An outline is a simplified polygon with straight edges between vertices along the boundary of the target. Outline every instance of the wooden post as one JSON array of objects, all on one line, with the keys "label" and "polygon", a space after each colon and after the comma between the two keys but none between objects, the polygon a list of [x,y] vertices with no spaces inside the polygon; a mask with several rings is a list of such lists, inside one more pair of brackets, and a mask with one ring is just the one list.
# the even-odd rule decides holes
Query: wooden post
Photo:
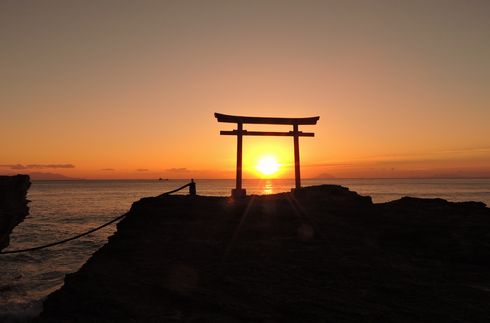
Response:
[{"label": "wooden post", "polygon": [[189,193],[191,196],[195,196],[196,194],[196,184],[192,178],[191,181],[189,184]]},{"label": "wooden post", "polygon": [[296,189],[300,189],[301,187],[300,172],[300,166],[299,145],[299,141],[298,124],[294,124],[293,127],[294,148],[295,169],[295,187]]}]

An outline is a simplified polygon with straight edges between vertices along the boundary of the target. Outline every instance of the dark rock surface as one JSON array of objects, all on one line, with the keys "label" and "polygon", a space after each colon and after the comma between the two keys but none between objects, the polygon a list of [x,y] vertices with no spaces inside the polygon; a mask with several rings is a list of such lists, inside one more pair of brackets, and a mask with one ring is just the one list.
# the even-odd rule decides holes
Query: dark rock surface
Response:
[{"label": "dark rock surface", "polygon": [[117,233],[109,239],[109,243],[96,252],[78,272],[67,276],[63,287],[47,298],[39,322],[267,322],[487,322],[490,315],[490,209],[479,203],[451,203],[438,199],[421,199],[405,198],[385,204],[372,204],[370,197],[362,197],[341,186],[324,186],[304,188],[294,195],[288,193],[266,196],[252,196],[240,201],[217,197],[168,196],[161,198],[146,198],[134,203],[127,217],[119,223]]},{"label": "dark rock surface", "polygon": [[8,246],[9,242],[9,235],[15,226],[19,224],[28,214],[29,209],[27,205],[28,201],[26,198],[27,192],[31,184],[28,175],[18,175],[14,176],[0,176],[0,250]]}]

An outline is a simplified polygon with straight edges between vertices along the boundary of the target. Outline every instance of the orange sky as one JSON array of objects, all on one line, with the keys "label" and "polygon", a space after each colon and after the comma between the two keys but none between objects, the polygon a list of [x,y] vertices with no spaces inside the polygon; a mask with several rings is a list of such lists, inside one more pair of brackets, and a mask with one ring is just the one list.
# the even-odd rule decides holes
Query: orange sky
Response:
[{"label": "orange sky", "polygon": [[[320,115],[319,125],[303,127],[305,131],[315,131],[316,138],[301,138],[302,176],[307,177],[329,176],[340,177],[490,177],[490,1],[230,1],[103,1],[60,2],[56,1],[1,1],[0,9],[0,173],[54,173],[80,178],[234,178],[236,139],[230,136],[219,136],[219,129],[233,129],[232,124],[217,124],[213,112],[242,115],[299,117]],[[282,165],[280,177],[292,177],[292,138],[246,137],[244,141],[245,177],[256,177],[255,165],[263,154],[275,154]],[[249,129],[281,130],[285,127],[245,127]]]}]

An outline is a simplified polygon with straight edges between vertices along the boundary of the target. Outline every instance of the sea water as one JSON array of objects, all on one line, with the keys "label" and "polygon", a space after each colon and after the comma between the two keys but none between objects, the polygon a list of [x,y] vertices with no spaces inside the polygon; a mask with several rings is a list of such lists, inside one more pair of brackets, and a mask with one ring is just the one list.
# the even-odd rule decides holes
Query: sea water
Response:
[{"label": "sea water", "polygon": [[[9,250],[26,248],[64,239],[97,226],[128,211],[132,203],[143,197],[155,196],[186,184],[187,180],[96,180],[92,181],[34,181],[28,193],[30,211],[28,217],[13,230]],[[0,320],[33,316],[42,310],[42,301],[48,294],[61,287],[66,274],[77,271],[90,256],[107,241],[108,237],[115,232],[115,224],[92,234],[59,246],[33,252],[0,256]],[[453,201],[481,201],[490,206],[490,179],[304,179],[302,185],[337,184],[345,186],[362,195],[370,195],[375,203],[385,202],[405,196],[411,196],[429,198],[438,197]],[[249,194],[270,194],[288,191],[294,186],[294,180],[244,180],[244,186]],[[228,196],[234,185],[234,180],[196,180],[198,195]]]}]

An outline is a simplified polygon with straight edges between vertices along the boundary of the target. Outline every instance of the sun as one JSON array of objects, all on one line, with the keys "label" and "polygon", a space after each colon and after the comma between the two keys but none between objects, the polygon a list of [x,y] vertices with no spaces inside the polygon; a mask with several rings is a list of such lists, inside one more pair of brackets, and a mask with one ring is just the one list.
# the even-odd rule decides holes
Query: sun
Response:
[{"label": "sun", "polygon": [[280,167],[280,166],[275,157],[271,156],[265,156],[261,157],[256,166],[257,171],[260,173],[267,176],[272,175],[278,172]]}]

